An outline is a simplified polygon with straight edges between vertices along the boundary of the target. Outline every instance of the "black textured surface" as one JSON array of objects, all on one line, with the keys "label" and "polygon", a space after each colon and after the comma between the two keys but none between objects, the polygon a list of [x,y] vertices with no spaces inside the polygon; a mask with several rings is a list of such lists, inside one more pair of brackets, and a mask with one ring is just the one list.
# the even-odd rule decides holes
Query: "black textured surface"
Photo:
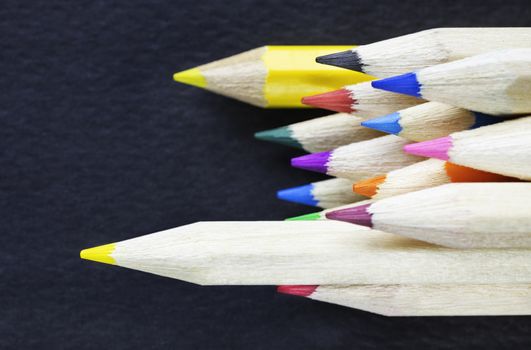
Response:
[{"label": "black textured surface", "polygon": [[287,1],[38,1],[4,0],[0,9],[2,86],[0,114],[0,185],[2,224],[0,262],[2,285],[0,292],[0,348],[5,349],[250,349],[347,349],[412,348],[470,349],[529,348],[531,321],[530,317],[408,318],[392,319],[304,299],[276,294],[273,287],[202,287],[138,272],[79,260],[79,249],[202,220],[280,219],[312,211],[308,208],[275,200],[275,190],[321,178],[289,167],[289,158],[300,153],[292,149],[253,140],[253,132],[324,114],[316,111],[262,110],[190,87],[171,83],[173,72],[266,44],[325,44],[364,43],[438,26],[531,26],[529,1],[420,2],[400,1],[325,1],[296,3]]}]

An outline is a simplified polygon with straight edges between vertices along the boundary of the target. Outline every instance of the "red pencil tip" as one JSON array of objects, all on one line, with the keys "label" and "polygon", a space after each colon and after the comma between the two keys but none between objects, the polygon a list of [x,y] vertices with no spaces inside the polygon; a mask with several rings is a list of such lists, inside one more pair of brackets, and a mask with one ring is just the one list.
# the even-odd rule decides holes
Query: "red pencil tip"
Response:
[{"label": "red pencil tip", "polygon": [[306,297],[310,296],[316,289],[319,286],[315,285],[283,285],[277,287],[277,292],[281,293]]},{"label": "red pencil tip", "polygon": [[321,94],[305,97],[302,98],[302,103],[307,105],[339,112],[349,113],[353,112],[352,105],[354,104],[354,100],[351,96],[351,92],[345,89],[337,90]]}]

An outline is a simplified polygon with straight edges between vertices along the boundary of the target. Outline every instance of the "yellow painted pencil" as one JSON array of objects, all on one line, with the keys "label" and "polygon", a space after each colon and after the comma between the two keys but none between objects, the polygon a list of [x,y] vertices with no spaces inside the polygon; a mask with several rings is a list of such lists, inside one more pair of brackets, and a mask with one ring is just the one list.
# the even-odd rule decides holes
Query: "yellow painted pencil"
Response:
[{"label": "yellow painted pencil", "polygon": [[344,86],[374,79],[374,77],[361,73],[316,63],[314,57],[352,48],[348,46],[264,46],[174,74],[175,81],[195,86],[260,107],[269,108],[296,108],[309,107],[301,103],[302,97],[338,89]]}]

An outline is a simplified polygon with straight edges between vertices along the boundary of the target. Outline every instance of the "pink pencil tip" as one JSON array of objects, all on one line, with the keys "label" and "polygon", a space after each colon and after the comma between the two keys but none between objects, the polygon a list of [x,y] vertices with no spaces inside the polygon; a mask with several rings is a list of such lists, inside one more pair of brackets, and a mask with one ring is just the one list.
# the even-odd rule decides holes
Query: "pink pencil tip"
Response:
[{"label": "pink pencil tip", "polygon": [[328,160],[331,154],[331,150],[326,152],[314,153],[298,157],[291,159],[291,166],[296,168],[323,173],[327,174],[327,166]]},{"label": "pink pencil tip", "polygon": [[339,112],[349,113],[353,112],[352,105],[354,104],[354,100],[351,96],[351,92],[345,89],[337,90],[321,94],[305,97],[302,98],[301,103],[315,107],[316,107],[334,111]]},{"label": "pink pencil tip", "polygon": [[283,285],[277,287],[277,292],[281,293],[306,297],[310,296],[317,288],[319,286],[315,285]]},{"label": "pink pencil tip", "polygon": [[342,221],[364,226],[371,227],[373,226],[372,221],[372,214],[368,210],[371,204],[366,204],[360,206],[332,211],[325,214],[326,218],[332,220]]},{"label": "pink pencil tip", "polygon": [[449,160],[448,152],[452,147],[453,144],[451,136],[447,136],[445,137],[439,138],[427,141],[410,144],[404,146],[404,151],[410,154],[426,157],[440,159],[445,161]]}]

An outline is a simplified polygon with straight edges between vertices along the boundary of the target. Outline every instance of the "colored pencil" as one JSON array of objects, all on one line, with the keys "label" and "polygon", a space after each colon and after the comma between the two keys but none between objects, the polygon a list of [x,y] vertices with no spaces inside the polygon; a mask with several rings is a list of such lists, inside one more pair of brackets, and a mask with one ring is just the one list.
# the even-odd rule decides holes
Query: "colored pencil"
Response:
[{"label": "colored pencil", "polygon": [[412,154],[446,160],[453,163],[481,170],[514,177],[525,180],[531,180],[531,116],[521,118],[483,127],[477,129],[458,132],[445,137],[423,142],[411,144],[404,147],[405,151]]},{"label": "colored pencil", "polygon": [[129,268],[203,285],[267,285],[300,284],[314,285],[325,284],[364,284],[487,283],[531,283],[531,249],[475,249],[461,250],[441,247],[395,235],[349,224],[331,221],[286,221],[264,222],[201,222],[90,249],[81,251],[82,258]]},{"label": "colored pencil", "polygon": [[[284,220],[290,221],[305,220],[303,221],[324,220],[328,220],[326,217],[326,213],[328,212],[337,210],[345,208],[351,207],[351,203],[331,208],[328,208],[318,212],[316,212],[300,215],[301,216],[291,217]],[[362,205],[369,204],[373,202],[374,201],[370,199],[366,199],[361,201],[357,202],[356,201],[357,205]]]},{"label": "colored pencil", "polygon": [[291,159],[291,166],[298,168],[323,173],[333,176],[350,179],[356,181],[362,178],[370,177],[384,174],[392,170],[398,169],[422,160],[422,158],[408,155],[401,150],[409,141],[393,135],[388,135],[373,139],[354,143],[337,148],[331,151],[310,154]]},{"label": "colored pencil", "polygon": [[515,49],[492,52],[448,63],[430,67],[418,71],[371,82],[373,87],[384,90],[423,98],[427,100],[440,102],[471,110],[494,115],[506,115],[531,113],[531,48],[527,49]]},{"label": "colored pencil", "polygon": [[423,141],[445,136],[455,132],[479,127],[495,123],[504,119],[460,108],[437,102],[428,102],[422,104],[389,114],[378,118],[367,120],[361,123],[362,126],[402,137],[414,141]]},{"label": "colored pencil", "polygon": [[344,221],[432,243],[454,248],[531,248],[531,219],[529,203],[531,196],[531,183],[458,183],[448,184],[386,198],[364,206],[352,205],[348,208],[326,213],[328,219]]},{"label": "colored pencil", "polygon": [[302,99],[302,103],[315,107],[326,109],[338,112],[353,113],[357,116],[363,118],[371,118],[394,112],[398,110],[410,107],[425,102],[421,99],[400,94],[396,94],[373,88],[370,82],[349,85],[337,90],[327,92],[311,96],[307,96]]},{"label": "colored pencil", "polygon": [[173,77],[175,81],[195,86],[260,107],[271,108],[281,108],[306,107],[300,101],[303,96],[324,92],[339,88],[345,85],[373,79],[374,78],[359,72],[350,72],[334,67],[329,67],[315,63],[316,56],[341,50],[349,46],[265,46],[177,73]]},{"label": "colored pencil", "polygon": [[359,181],[355,184],[353,188],[355,192],[360,194],[377,200],[423,189],[437,186],[453,182],[501,182],[518,181],[517,179],[462,166],[436,159],[428,159],[390,172],[385,175]]},{"label": "colored pencil", "polygon": [[378,77],[386,77],[404,73],[468,57],[495,50],[507,48],[525,48],[530,47],[531,37],[531,28],[436,28],[356,47],[349,50],[322,56],[317,58],[317,62],[362,72]]},{"label": "colored pencil", "polygon": [[255,134],[255,138],[278,143],[293,147],[299,148],[311,153],[325,151],[355,142],[371,139],[378,136],[382,136],[384,133],[362,127],[361,123],[364,119],[345,113],[340,113],[309,120],[270,130],[259,132]]},{"label": "colored pencil", "polygon": [[281,190],[277,192],[277,198],[287,201],[303,204],[316,207],[327,208],[332,208],[360,201],[367,198],[352,191],[352,181],[345,179],[329,179],[322,181],[316,182],[301,186]]},{"label": "colored pencil", "polygon": [[386,316],[466,316],[531,315],[531,284],[389,284],[385,285],[291,285],[279,286],[277,290],[281,293],[305,297],[316,300],[362,310]]}]

